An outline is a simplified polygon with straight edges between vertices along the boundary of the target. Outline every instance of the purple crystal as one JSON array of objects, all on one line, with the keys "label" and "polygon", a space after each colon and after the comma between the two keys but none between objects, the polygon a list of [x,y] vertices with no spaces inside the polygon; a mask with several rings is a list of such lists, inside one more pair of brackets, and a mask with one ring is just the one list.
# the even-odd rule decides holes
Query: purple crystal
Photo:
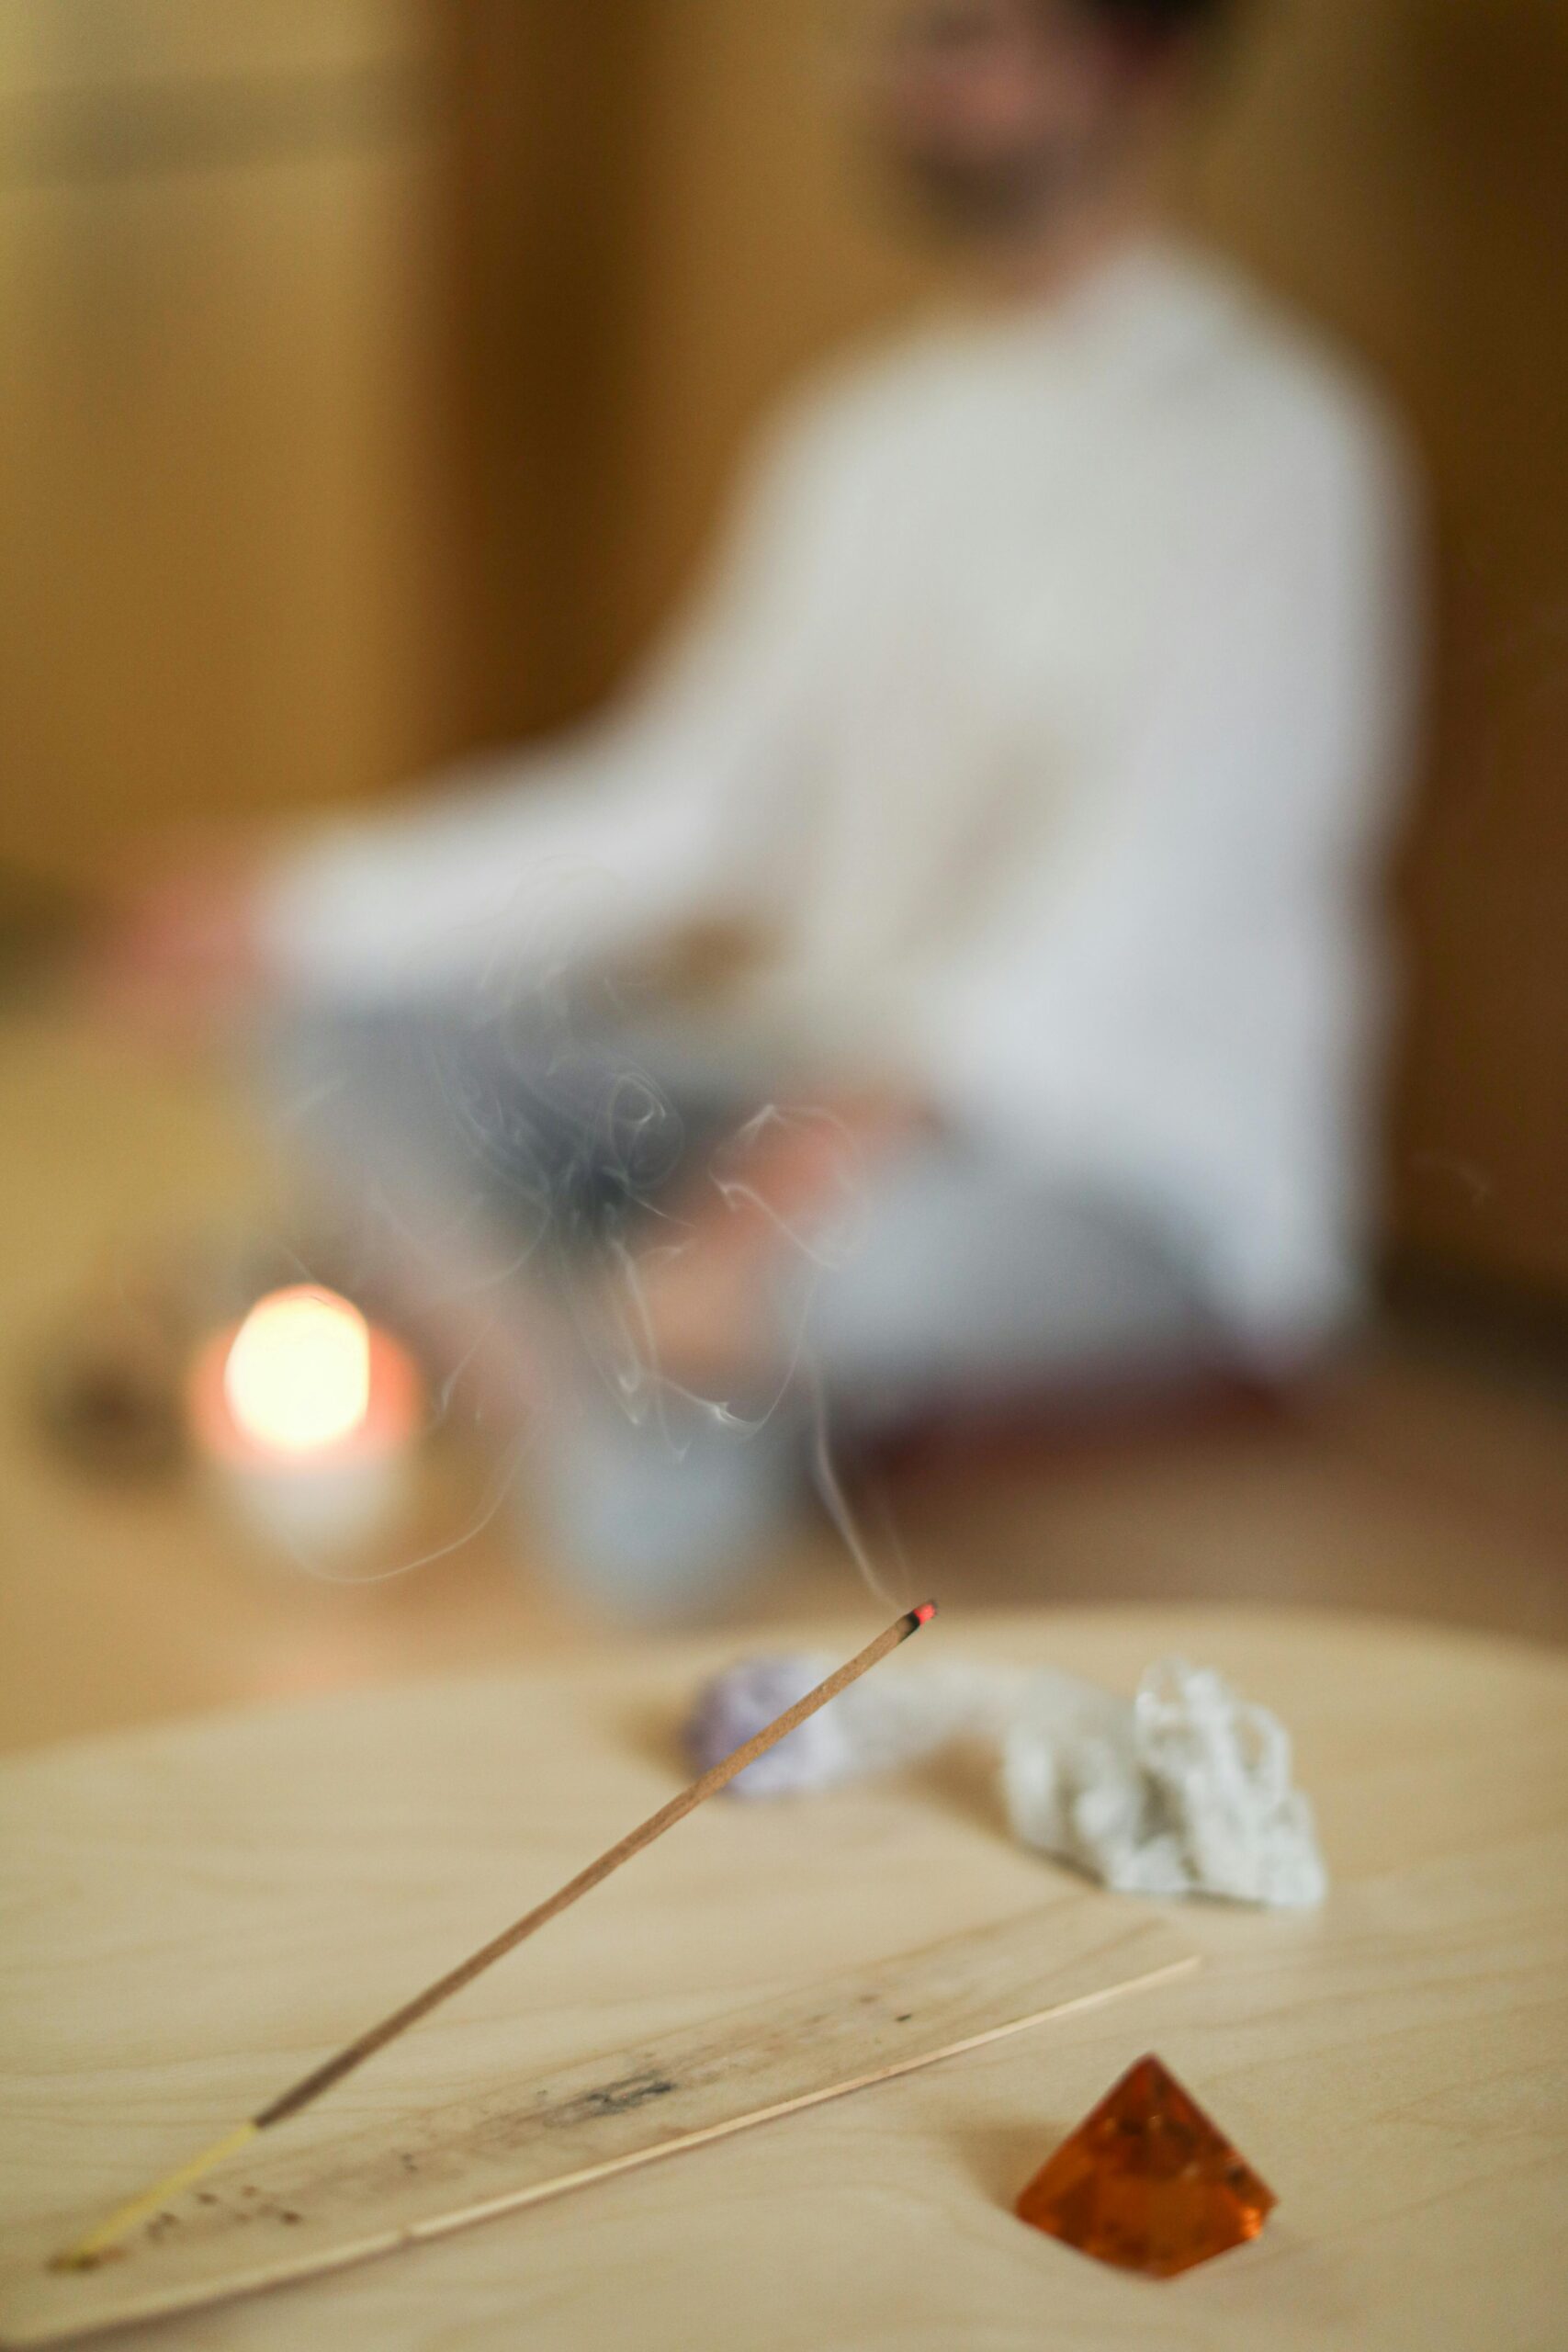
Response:
[{"label": "purple crystal", "polygon": [[[766,1657],[748,1661],[716,1676],[698,1693],[684,1733],[688,1752],[696,1770],[703,1772],[722,1760],[814,1688],[830,1668],[821,1658],[798,1655]],[[760,1798],[809,1792],[830,1785],[842,1775],[847,1761],[845,1742],[831,1702],[744,1770],[729,1785],[734,1794]]]}]

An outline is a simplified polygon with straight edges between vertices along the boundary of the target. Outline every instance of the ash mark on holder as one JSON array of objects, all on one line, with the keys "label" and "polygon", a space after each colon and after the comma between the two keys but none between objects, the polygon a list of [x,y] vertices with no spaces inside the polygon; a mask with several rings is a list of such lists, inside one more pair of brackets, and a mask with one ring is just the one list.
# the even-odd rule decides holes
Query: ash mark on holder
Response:
[{"label": "ash mark on holder", "polygon": [[677,2090],[678,2084],[652,2069],[613,2081],[579,2097],[543,2118],[550,2128],[568,2127],[598,2118],[626,2113]]}]

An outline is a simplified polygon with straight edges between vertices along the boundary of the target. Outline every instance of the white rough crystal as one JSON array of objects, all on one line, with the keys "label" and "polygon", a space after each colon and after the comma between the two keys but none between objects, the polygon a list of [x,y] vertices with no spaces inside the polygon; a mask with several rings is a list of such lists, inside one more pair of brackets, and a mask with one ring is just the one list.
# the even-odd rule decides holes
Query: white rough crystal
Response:
[{"label": "white rough crystal", "polygon": [[1118,1891],[1164,1896],[1197,1894],[1270,1905],[1307,1906],[1322,1902],[1328,1883],[1307,1799],[1292,1787],[1290,1737],[1276,1715],[1240,1698],[1219,1675],[1172,1657],[1149,1668],[1131,1705],[1109,1698],[1098,1715],[1066,1705],[1058,1684],[1032,1690],[1002,1736],[1001,1787],[1010,1824],[1021,1841],[1072,1862]]}]

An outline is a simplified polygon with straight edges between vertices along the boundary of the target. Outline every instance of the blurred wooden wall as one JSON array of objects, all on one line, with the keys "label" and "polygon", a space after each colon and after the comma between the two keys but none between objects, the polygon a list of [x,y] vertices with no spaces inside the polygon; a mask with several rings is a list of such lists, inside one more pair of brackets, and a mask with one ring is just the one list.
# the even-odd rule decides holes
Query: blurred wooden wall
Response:
[{"label": "blurred wooden wall", "polygon": [[455,447],[469,632],[465,707],[467,731],[479,741],[507,741],[568,718],[599,697],[617,666],[606,630],[615,530],[626,495],[622,419],[629,406],[628,353],[637,302],[636,220],[651,126],[645,85],[644,0],[616,0],[613,7],[573,6],[567,0],[466,0],[434,13],[455,102],[453,268],[459,400]]},{"label": "blurred wooden wall", "polygon": [[1400,400],[1429,473],[1435,572],[1431,722],[1400,888],[1411,963],[1410,1007],[1393,1122],[1391,1225],[1398,1241],[1430,1259],[1568,1301],[1568,476],[1561,453],[1568,400],[1568,17],[1561,0],[1292,0],[1261,11],[1258,43],[1211,141],[1202,209],[1219,235],[1373,360]]},{"label": "blurred wooden wall", "polygon": [[0,10],[0,865],[83,881],[113,867],[132,838],[180,820],[223,820],[367,791],[418,769],[458,730],[459,575],[448,479],[454,344],[447,314],[450,97],[428,7],[412,0],[6,0]]}]

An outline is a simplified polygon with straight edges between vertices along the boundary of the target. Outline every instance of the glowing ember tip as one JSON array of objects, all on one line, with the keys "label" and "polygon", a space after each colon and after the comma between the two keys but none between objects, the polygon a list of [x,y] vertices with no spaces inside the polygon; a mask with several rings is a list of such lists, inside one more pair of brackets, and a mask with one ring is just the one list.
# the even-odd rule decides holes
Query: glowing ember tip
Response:
[{"label": "glowing ember tip", "polygon": [[937,1613],[937,1605],[931,1600],[917,1606],[911,1613],[919,1624],[923,1625],[931,1622]]}]

